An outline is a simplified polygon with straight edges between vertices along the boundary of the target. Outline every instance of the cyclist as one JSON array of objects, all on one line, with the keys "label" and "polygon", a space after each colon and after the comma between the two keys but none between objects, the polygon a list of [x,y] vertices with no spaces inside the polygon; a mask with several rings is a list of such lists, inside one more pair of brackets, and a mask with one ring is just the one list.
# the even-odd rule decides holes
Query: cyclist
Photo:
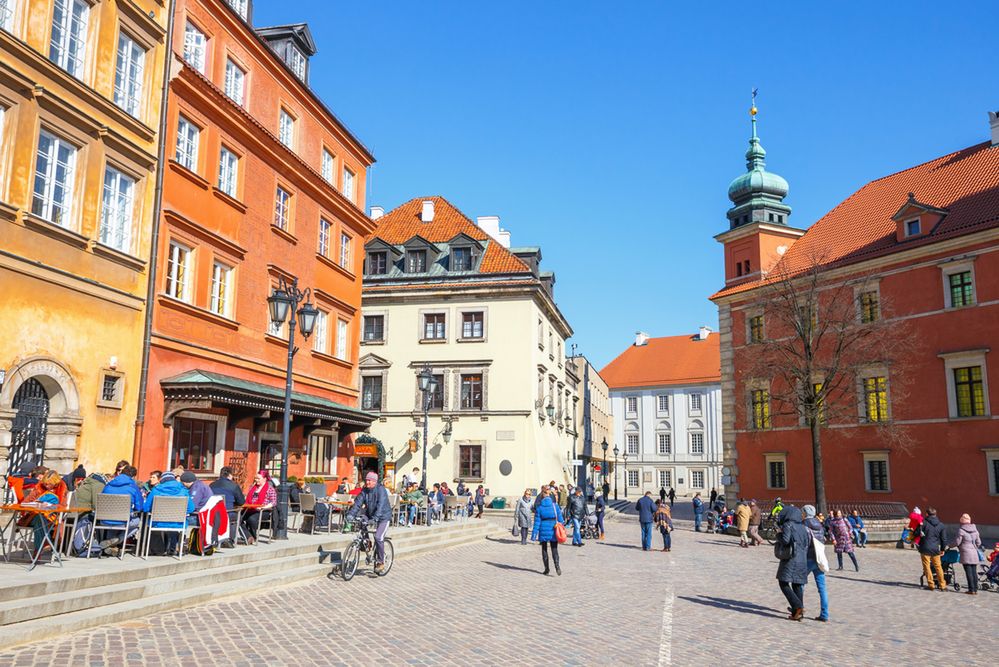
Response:
[{"label": "cyclist", "polygon": [[781,497],[776,497],[774,505],[770,513],[772,517],[777,517],[784,508]]},{"label": "cyclist", "polygon": [[347,513],[346,521],[350,522],[356,515],[362,511],[369,522],[376,524],[376,529],[374,534],[375,546],[375,571],[380,572],[384,565],[384,541],[391,518],[391,508],[387,489],[379,483],[377,473],[372,471],[367,473],[363,489],[356,497],[353,506]]}]

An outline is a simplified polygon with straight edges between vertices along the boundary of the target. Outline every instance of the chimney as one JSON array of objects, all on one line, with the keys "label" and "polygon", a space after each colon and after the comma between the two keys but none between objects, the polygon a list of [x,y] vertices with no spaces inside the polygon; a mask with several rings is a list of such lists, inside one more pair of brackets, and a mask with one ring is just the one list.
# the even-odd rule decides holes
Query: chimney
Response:
[{"label": "chimney", "polygon": [[370,219],[376,220],[384,216],[384,208],[380,206],[371,206],[370,211]]},{"label": "chimney", "polygon": [[650,336],[646,333],[641,331],[637,331],[635,335],[635,346],[646,346]]},{"label": "chimney", "polygon": [[424,200],[422,204],[421,221],[425,223],[433,222],[434,217],[434,204],[433,200]]},{"label": "chimney", "polygon": [[701,326],[697,335],[697,339],[701,341],[707,340],[712,330],[706,326]]},{"label": "chimney", "polygon": [[999,112],[995,112],[989,111],[989,118],[991,130],[991,145],[995,146],[999,145]]},{"label": "chimney", "polygon": [[500,228],[500,220],[498,216],[480,216],[476,218],[477,226],[481,229],[505,248],[509,249],[511,244],[511,237],[509,232]]}]

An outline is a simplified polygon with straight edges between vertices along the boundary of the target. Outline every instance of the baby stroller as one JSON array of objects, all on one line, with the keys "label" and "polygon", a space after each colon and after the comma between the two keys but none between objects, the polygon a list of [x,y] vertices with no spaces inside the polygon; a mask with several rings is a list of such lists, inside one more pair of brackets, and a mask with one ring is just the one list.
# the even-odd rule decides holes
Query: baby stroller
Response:
[{"label": "baby stroller", "polygon": [[590,513],[585,518],[581,526],[581,535],[584,540],[594,539],[593,540],[599,539],[599,534],[597,528],[597,519],[595,513]]},{"label": "baby stroller", "polygon": [[979,588],[986,591],[991,590],[999,592],[999,557],[996,557],[991,565],[987,562],[981,563],[979,567]]},{"label": "baby stroller", "polygon": [[[941,557],[941,564],[944,574],[945,584],[951,587],[956,591],[960,591],[961,587],[955,575],[954,566],[960,559],[960,555],[957,549],[948,549]],[[920,583],[921,587],[926,587],[926,578],[925,573],[921,576]]]}]

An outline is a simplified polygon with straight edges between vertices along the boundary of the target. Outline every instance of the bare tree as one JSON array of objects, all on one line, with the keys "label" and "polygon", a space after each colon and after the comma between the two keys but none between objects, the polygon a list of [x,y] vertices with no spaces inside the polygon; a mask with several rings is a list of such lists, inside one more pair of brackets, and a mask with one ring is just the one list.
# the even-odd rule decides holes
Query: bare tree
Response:
[{"label": "bare tree", "polygon": [[790,272],[781,262],[758,292],[759,298],[747,311],[747,346],[740,350],[741,381],[749,391],[747,421],[750,427],[767,430],[773,418],[808,428],[811,442],[816,504],[820,512],[828,511],[823,468],[822,434],[826,429],[839,427],[845,436],[857,429],[841,427],[867,423],[887,447],[905,450],[911,444],[909,433],[892,418],[890,405],[903,403],[906,395],[906,359],[912,354],[915,342],[904,322],[894,318],[891,305],[880,298],[873,275],[832,278],[823,256],[812,257],[806,267]]}]

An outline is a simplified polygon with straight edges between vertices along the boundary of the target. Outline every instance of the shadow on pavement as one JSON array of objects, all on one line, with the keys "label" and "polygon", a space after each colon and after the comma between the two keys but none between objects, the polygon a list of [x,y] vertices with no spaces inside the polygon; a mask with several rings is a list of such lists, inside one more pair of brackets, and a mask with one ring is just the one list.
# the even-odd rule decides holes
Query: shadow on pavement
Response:
[{"label": "shadow on pavement", "polygon": [[750,603],[736,600],[706,596],[691,597],[687,596],[677,596],[678,599],[727,610],[773,618],[784,619],[783,615],[779,613],[775,613],[773,609]]},{"label": "shadow on pavement", "polygon": [[509,570],[521,571],[533,574],[543,574],[538,570],[525,568],[508,564],[488,561],[481,561],[484,563],[500,569]]},{"label": "shadow on pavement", "polygon": [[843,575],[835,574],[831,571],[826,577],[844,581],[852,581],[899,588],[922,589],[923,587],[917,583],[913,583],[897,581],[877,580],[866,579]]},{"label": "shadow on pavement", "polygon": [[619,544],[607,542],[599,542],[599,544],[606,546],[618,548],[633,549],[638,549],[642,548],[638,545],[624,544]]},{"label": "shadow on pavement", "polygon": [[[519,539],[495,538],[487,535],[485,539],[488,541],[506,544],[519,544],[521,543]],[[528,543],[534,543],[532,539],[532,541]]]}]

